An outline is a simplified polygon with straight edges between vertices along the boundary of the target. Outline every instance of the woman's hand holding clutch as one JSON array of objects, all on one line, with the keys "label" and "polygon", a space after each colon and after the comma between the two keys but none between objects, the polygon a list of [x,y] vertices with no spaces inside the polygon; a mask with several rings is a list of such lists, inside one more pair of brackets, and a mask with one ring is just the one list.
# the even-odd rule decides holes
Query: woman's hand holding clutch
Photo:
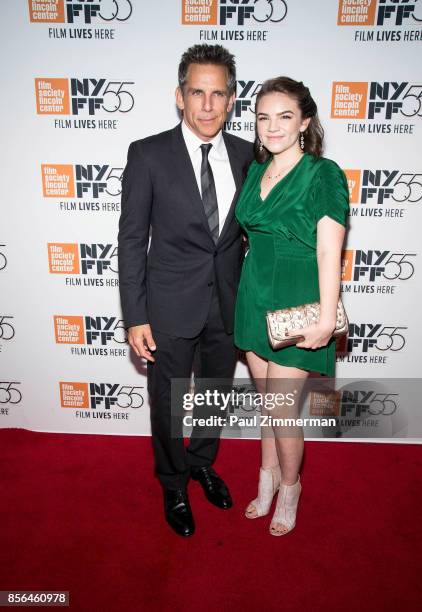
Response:
[{"label": "woman's hand holding clutch", "polygon": [[300,330],[300,334],[304,339],[297,343],[296,342],[296,347],[300,348],[315,349],[326,346],[332,337],[335,326],[335,322],[331,324],[331,323],[318,322],[317,324],[313,324]]}]

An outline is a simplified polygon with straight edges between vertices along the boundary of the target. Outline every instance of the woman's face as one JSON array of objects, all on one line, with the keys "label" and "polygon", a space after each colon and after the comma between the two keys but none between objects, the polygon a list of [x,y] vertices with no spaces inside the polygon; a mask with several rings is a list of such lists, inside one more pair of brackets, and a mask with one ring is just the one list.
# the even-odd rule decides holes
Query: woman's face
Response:
[{"label": "woman's face", "polygon": [[310,118],[302,120],[301,112],[295,99],[283,93],[273,92],[264,95],[259,102],[256,115],[257,121],[257,130],[260,141],[269,152],[275,155],[293,148],[300,150],[299,141],[299,131],[303,131],[309,126]]}]

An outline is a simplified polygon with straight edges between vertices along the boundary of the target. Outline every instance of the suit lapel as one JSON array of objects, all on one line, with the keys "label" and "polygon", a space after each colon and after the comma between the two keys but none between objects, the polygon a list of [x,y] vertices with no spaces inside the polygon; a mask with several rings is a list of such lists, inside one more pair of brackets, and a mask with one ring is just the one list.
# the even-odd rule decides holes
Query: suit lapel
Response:
[{"label": "suit lapel", "polygon": [[214,243],[209,227],[197,182],[192,164],[183,136],[181,128],[181,123],[173,129],[172,135],[172,145],[173,157],[178,176],[180,177],[189,202],[193,209],[194,214],[200,216],[205,229],[212,243]]},{"label": "suit lapel", "polygon": [[[214,241],[211,234],[205,212],[202,200],[189,154],[184,140],[181,128],[181,123],[172,130],[172,147],[174,163],[177,171],[177,175],[182,179],[184,189],[187,195],[187,199],[192,207],[194,214],[200,216],[205,230],[214,246]],[[221,230],[217,244],[221,242],[233,219],[235,206],[238,197],[244,180],[242,160],[238,156],[236,149],[223,130],[223,137],[229,159],[231,169],[235,183],[236,190],[223,226]]]},{"label": "suit lapel", "polygon": [[243,165],[241,160],[240,160],[234,147],[227,136],[225,132],[223,132],[223,136],[226,147],[233,176],[235,182],[236,190],[232,201],[224,224],[219,236],[218,242],[220,242],[233,219],[235,206],[238,197],[244,180],[243,171]]}]

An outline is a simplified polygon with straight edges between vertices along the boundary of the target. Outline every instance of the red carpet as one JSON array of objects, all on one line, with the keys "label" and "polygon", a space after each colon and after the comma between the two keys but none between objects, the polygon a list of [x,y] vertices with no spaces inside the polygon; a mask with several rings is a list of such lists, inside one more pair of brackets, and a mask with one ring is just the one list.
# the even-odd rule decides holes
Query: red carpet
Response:
[{"label": "red carpet", "polygon": [[222,511],[207,503],[198,484],[191,481],[189,492],[198,530],[192,538],[182,539],[172,533],[163,520],[161,491],[152,475],[152,461],[149,438],[109,436],[53,434],[1,429],[1,544],[0,590],[70,590],[70,610],[120,611],[155,610],[187,611],[224,609],[301,611],[412,610],[419,608],[421,593],[421,446],[411,445],[307,442],[302,473],[303,488],[295,531],[279,539],[268,535],[269,516],[252,522],[243,518],[243,508],[255,495],[259,461],[259,442],[223,440],[216,467],[229,484],[236,504],[232,510]]}]

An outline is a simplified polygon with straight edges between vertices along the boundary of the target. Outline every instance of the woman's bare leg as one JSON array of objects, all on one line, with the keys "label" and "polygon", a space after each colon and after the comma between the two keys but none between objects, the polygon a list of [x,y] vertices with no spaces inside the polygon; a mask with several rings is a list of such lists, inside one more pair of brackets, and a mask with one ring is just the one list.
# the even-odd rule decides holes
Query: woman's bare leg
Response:
[{"label": "woman's bare leg", "polygon": [[[266,391],[268,365],[268,361],[250,351],[246,353],[247,362],[253,378],[257,392],[264,396]],[[279,465],[279,461],[274,437],[264,436],[261,431],[261,467],[265,469],[269,469]],[[255,518],[257,514],[256,508],[252,502],[246,509],[246,513],[249,518]]]},{"label": "woman's bare leg", "polygon": [[[284,395],[291,394],[294,398],[294,404],[290,406],[280,406],[271,411],[271,417],[276,418],[298,418],[301,399],[304,384],[310,373],[297,368],[282,366],[273,362],[268,362],[266,394],[280,394]],[[275,442],[275,446],[281,469],[281,485],[294,485],[298,480],[299,470],[302,462],[304,445],[303,432],[302,428],[297,426],[274,426],[272,432]],[[281,534],[288,530],[280,523],[271,523],[271,530]],[[263,436],[269,436],[269,432]]]},{"label": "woman's bare leg", "polygon": [[[268,365],[268,361],[249,351],[246,354],[248,364],[258,393],[265,395],[267,383]],[[275,466],[279,461],[275,444],[274,438],[262,436],[261,454],[262,454],[261,466],[264,468],[269,468]]]}]

